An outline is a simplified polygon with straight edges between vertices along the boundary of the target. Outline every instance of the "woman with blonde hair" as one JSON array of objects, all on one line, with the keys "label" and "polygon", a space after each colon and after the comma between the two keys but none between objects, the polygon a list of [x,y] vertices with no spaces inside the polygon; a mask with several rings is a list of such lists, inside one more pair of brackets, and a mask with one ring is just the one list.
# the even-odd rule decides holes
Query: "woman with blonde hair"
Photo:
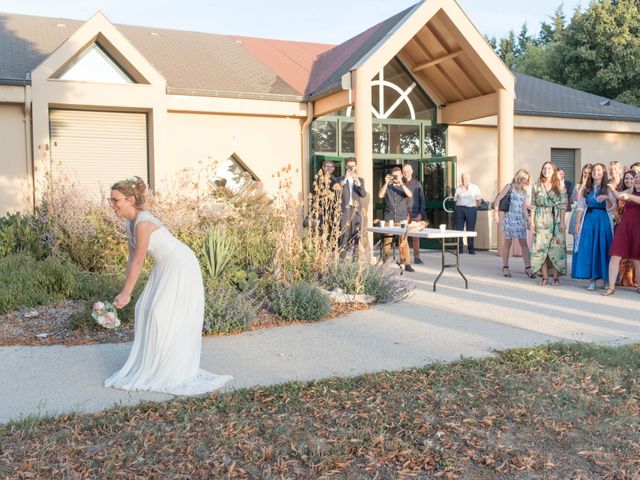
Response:
[{"label": "woman with blonde hair", "polygon": [[608,174],[610,187],[614,190],[618,191],[622,191],[624,189],[623,180],[624,166],[618,161],[609,161],[608,168]]},{"label": "woman with blonde hair", "polygon": [[522,252],[522,256],[525,268],[525,273],[530,279],[535,277],[530,264],[530,253],[527,241],[527,234],[530,227],[529,218],[530,196],[528,190],[530,183],[530,175],[525,169],[518,169],[511,183],[506,185],[499,194],[494,203],[494,219],[496,223],[500,223],[501,217],[499,210],[499,205],[503,198],[509,196],[509,208],[502,218],[504,241],[502,251],[503,266],[502,273],[505,277],[511,277],[512,275],[509,269],[509,259],[512,243],[514,239],[518,241]]},{"label": "woman with blonde hair", "polygon": [[129,256],[123,288],[114,301],[115,308],[122,308],[130,302],[132,292],[140,274],[147,252],[154,258],[154,265],[148,281],[135,306],[134,341],[128,358],[122,368],[105,381],[104,386],[130,390],[148,390],[180,395],[194,395],[209,392],[220,387],[230,380],[231,376],[214,374],[199,369],[204,315],[204,289],[199,263],[192,250],[173,236],[160,221],[144,208],[146,185],[139,176],[115,183],[111,188],[110,205],[117,217],[125,220],[125,227],[128,239]]},{"label": "woman with blonde hair", "polygon": [[553,276],[553,286],[559,286],[559,276],[567,273],[567,257],[565,232],[566,190],[558,176],[556,165],[550,162],[545,162],[542,167],[539,178],[533,187],[532,200],[532,206],[531,227],[533,231],[533,244],[531,252],[531,266],[534,273],[540,272],[543,276],[538,285],[544,286],[548,284],[548,275],[550,270]]}]

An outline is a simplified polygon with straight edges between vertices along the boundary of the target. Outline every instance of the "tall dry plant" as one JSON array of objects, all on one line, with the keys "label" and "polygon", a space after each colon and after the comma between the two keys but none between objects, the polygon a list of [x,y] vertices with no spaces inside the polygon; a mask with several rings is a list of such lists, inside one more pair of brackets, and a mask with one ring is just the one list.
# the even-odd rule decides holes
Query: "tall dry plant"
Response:
[{"label": "tall dry plant", "polygon": [[304,251],[307,255],[311,270],[321,278],[329,270],[339,262],[341,257],[341,250],[339,244],[339,240],[342,233],[341,226],[341,186],[321,169],[314,176],[312,190],[308,195],[308,204],[306,220],[307,227],[303,237]]},{"label": "tall dry plant", "polygon": [[123,225],[112,213],[108,207],[106,199],[92,195],[65,176],[54,176],[48,172],[43,179],[45,183],[41,200],[36,209],[36,215],[47,228],[47,237],[53,249],[53,254],[62,255],[85,270],[96,271],[112,270],[126,263],[127,249]]},{"label": "tall dry plant", "polygon": [[302,279],[304,268],[302,268],[302,244],[299,230],[300,226],[301,213],[300,202],[296,202],[291,192],[292,186],[291,165],[287,165],[274,175],[278,181],[278,189],[273,204],[273,212],[276,222],[274,229],[271,234],[276,236],[276,241],[272,269],[274,280],[278,283],[284,285],[290,285]]}]

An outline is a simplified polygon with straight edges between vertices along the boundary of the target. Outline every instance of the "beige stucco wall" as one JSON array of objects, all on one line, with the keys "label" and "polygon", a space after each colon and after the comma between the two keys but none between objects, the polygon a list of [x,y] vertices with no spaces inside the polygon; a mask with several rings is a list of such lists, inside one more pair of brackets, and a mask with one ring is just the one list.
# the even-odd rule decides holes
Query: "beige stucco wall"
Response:
[{"label": "beige stucco wall", "polygon": [[178,170],[187,167],[197,167],[199,163],[222,162],[234,153],[262,180],[264,189],[267,193],[276,194],[279,179],[275,176],[281,168],[291,165],[292,192],[297,194],[297,198],[301,200],[302,182],[301,118],[291,118],[188,113],[178,112],[169,112],[167,120],[166,162],[156,164],[156,179],[160,184]]},{"label": "beige stucco wall", "polygon": [[28,209],[30,204],[28,182],[29,174],[27,168],[24,115],[24,106],[20,104],[12,104],[0,103],[0,217],[8,212],[23,211]]},{"label": "beige stucco wall", "polygon": [[[620,133],[566,130],[553,130],[516,127],[514,133],[514,169],[523,168],[527,169],[534,179],[538,177],[542,164],[550,159],[552,148],[577,149],[578,168],[585,163],[605,163],[611,160],[618,160],[627,165],[640,160],[640,133]],[[497,131],[495,127],[468,126],[449,126],[449,153],[458,157],[458,173],[469,172],[472,177],[472,182],[478,185],[486,199],[491,200],[495,197],[498,188],[497,177]]]}]

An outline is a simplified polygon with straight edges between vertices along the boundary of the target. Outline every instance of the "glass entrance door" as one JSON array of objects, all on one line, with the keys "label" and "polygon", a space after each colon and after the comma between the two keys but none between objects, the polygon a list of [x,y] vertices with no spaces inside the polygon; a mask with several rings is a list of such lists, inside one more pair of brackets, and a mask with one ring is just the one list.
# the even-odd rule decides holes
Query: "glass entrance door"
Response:
[{"label": "glass entrance door", "polygon": [[[423,185],[425,196],[426,219],[427,217],[431,228],[438,228],[439,225],[444,224],[451,230],[454,226],[454,207],[453,196],[456,185],[456,157],[439,157],[420,161],[420,179]],[[427,248],[436,249],[441,247],[438,241],[421,239],[421,248]]]}]

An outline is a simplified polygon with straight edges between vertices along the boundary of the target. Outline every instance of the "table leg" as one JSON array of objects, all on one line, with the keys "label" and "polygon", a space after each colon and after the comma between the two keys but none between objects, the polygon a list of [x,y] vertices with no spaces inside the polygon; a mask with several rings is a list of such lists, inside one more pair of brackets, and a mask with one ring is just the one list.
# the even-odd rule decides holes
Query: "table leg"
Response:
[{"label": "table leg", "polygon": [[465,289],[468,289],[468,283],[467,279],[460,269],[459,256],[460,258],[459,249],[457,245],[455,254],[456,256],[456,268],[461,277],[464,279],[465,285]]},{"label": "table leg", "polygon": [[434,281],[433,288],[434,293],[436,290],[436,285],[438,281],[444,272],[445,268],[446,268],[445,261],[445,256],[446,252],[445,245],[445,240],[444,238],[439,240],[441,240],[441,270]]},{"label": "table leg", "polygon": [[[459,261],[460,255],[459,251],[460,239],[457,239],[455,243],[451,242],[447,242],[444,238],[441,241],[441,270],[437,276],[433,284],[433,290],[435,293],[437,283],[443,274],[445,269],[451,267],[455,266],[458,272],[463,279],[465,283],[465,289],[468,289],[468,281],[467,279],[460,269],[460,263]],[[456,257],[456,264],[446,264],[445,258],[447,251]],[[452,249],[447,249],[447,247],[455,247]]]}]

